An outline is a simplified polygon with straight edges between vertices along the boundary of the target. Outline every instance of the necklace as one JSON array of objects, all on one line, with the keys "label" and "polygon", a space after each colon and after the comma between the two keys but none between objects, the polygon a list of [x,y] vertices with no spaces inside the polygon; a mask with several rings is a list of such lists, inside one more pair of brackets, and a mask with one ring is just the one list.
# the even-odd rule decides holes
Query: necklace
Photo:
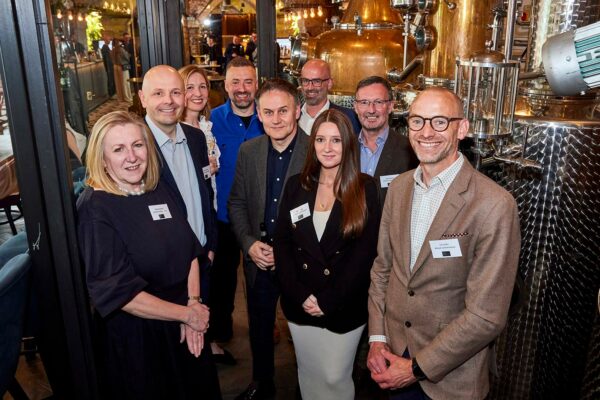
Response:
[{"label": "necklace", "polygon": [[140,184],[140,188],[138,190],[134,190],[132,191],[128,189],[121,187],[123,186],[118,185],[119,190],[120,190],[128,196],[139,196],[145,193],[145,183],[143,179],[142,179]]}]

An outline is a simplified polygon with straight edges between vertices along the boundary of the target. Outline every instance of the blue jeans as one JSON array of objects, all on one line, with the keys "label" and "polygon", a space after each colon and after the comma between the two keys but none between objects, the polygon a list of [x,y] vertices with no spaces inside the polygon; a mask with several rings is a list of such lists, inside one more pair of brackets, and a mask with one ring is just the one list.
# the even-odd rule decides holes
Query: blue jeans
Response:
[{"label": "blue jeans", "polygon": [[267,381],[272,381],[274,376],[274,349],[273,332],[276,315],[276,307],[280,292],[279,285],[274,273],[275,272],[258,269],[253,287],[246,283],[250,342],[253,360],[253,380],[258,382]]}]

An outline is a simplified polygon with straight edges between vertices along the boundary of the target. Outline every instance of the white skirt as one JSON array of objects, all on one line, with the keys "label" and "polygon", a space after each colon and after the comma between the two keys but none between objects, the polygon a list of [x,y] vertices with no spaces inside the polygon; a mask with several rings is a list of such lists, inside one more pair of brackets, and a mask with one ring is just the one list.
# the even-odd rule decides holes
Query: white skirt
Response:
[{"label": "white skirt", "polygon": [[359,341],[366,324],[344,334],[335,333],[323,328],[305,325],[299,325],[288,321],[290,331],[293,339],[298,367],[298,379],[303,400],[353,400],[355,392],[354,384],[352,378],[353,363]]}]

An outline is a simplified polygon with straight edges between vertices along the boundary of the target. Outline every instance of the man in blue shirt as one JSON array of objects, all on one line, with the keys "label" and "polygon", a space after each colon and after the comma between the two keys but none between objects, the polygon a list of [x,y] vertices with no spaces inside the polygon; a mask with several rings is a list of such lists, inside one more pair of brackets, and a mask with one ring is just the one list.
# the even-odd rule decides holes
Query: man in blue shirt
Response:
[{"label": "man in blue shirt", "polygon": [[[254,98],[258,87],[255,66],[244,57],[236,57],[227,65],[225,87],[229,97],[226,103],[211,111],[212,130],[221,152],[220,161],[220,170],[216,176],[217,190],[217,216],[218,236],[217,249],[211,274],[210,291],[210,302],[211,314],[209,335],[214,341],[227,342],[232,338],[232,316],[237,279],[237,268],[240,262],[240,250],[235,236],[230,226],[227,204],[235,173],[235,167],[240,145],[245,141],[264,134],[263,127],[256,114]],[[224,356],[215,355],[215,362],[236,363],[226,352]],[[218,354],[220,350],[213,346],[213,353]]]},{"label": "man in blue shirt", "polygon": [[389,116],[393,110],[392,97],[392,88],[388,81],[378,76],[372,76],[362,80],[358,83],[354,103],[354,107],[362,128],[359,135],[361,171],[374,177],[380,189],[380,198],[382,209],[388,186],[395,177],[408,170],[416,168],[418,161],[411,147],[407,137],[400,132],[389,128]]}]

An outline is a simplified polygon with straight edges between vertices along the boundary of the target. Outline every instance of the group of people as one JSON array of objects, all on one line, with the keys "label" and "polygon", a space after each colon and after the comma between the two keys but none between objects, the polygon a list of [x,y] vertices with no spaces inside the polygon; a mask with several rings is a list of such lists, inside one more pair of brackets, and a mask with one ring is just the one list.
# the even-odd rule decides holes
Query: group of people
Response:
[{"label": "group of people", "polygon": [[124,32],[121,37],[114,37],[108,32],[103,32],[103,39],[104,42],[100,50],[102,55],[104,66],[107,74],[108,96],[112,96],[116,93],[118,100],[123,101],[132,102],[133,99],[129,80],[131,76],[135,76],[135,57],[133,43],[131,36],[128,32]]},{"label": "group of people", "polygon": [[178,71],[162,64],[147,71],[139,97],[147,112],[144,120],[122,111],[103,116],[94,127],[87,148],[88,187],[78,200],[78,231],[90,297],[97,317],[103,386],[107,398],[221,398],[215,362],[235,363],[235,357],[215,343],[225,343],[233,337],[232,313],[241,251],[245,276],[252,364],[252,382],[236,399],[274,399],[274,327],[278,300],[288,321],[296,354],[300,392],[303,399],[354,399],[352,368],[362,336],[369,345],[367,363],[372,379],[395,399],[483,399],[488,392],[488,369],[494,341],[505,324],[516,271],[519,249],[519,225],[515,202],[507,192],[472,168],[457,147],[469,130],[460,99],[446,89],[432,88],[423,91],[412,104],[408,118],[408,136],[390,127],[391,85],[376,75],[358,82],[353,110],[332,104],[326,95],[334,85],[327,62],[310,59],[302,69],[299,89],[283,79],[268,79],[259,87],[254,65],[246,57],[232,57],[225,72],[226,103],[211,111],[208,104],[209,82],[202,68],[187,66]]},{"label": "group of people", "polygon": [[207,37],[207,43],[203,51],[208,57],[209,62],[215,62],[226,66],[233,58],[240,57],[245,57],[249,60],[256,66],[257,52],[257,35],[254,31],[250,36],[245,48],[239,35],[233,35],[232,40],[226,47],[224,55],[220,44],[212,34]]}]

